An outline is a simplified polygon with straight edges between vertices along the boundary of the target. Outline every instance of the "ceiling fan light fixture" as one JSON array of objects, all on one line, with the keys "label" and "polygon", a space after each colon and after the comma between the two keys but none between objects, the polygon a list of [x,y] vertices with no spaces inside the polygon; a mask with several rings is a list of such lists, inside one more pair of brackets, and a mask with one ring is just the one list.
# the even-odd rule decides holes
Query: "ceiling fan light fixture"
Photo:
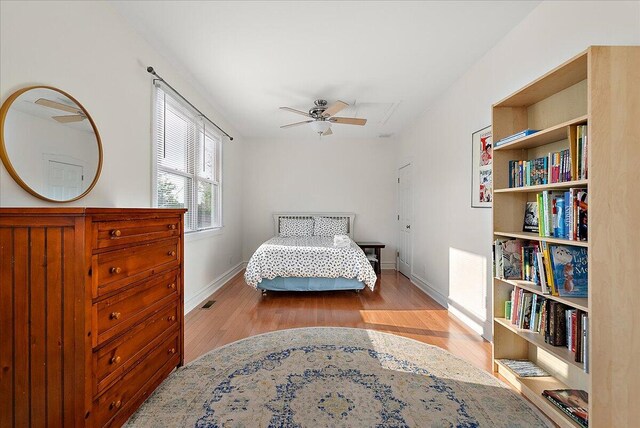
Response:
[{"label": "ceiling fan light fixture", "polygon": [[331,123],[327,121],[322,120],[319,120],[311,122],[309,124],[315,132],[321,135],[331,128]]}]

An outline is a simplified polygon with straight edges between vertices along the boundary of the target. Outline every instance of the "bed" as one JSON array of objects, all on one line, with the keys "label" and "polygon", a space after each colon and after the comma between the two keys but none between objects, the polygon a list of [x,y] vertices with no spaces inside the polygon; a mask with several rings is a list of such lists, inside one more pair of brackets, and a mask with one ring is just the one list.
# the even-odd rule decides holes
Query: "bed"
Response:
[{"label": "bed", "polygon": [[[245,272],[245,280],[248,285],[261,291],[296,291],[361,290],[366,286],[373,290],[377,279],[375,272],[363,252],[353,240],[353,226],[355,215],[348,213],[276,213],[274,217],[274,230],[276,236],[263,243],[252,256]],[[348,244],[343,247],[335,247],[333,233],[339,230],[350,238]],[[331,225],[339,225],[340,229],[332,229]],[[314,227],[312,233],[308,227]]]}]

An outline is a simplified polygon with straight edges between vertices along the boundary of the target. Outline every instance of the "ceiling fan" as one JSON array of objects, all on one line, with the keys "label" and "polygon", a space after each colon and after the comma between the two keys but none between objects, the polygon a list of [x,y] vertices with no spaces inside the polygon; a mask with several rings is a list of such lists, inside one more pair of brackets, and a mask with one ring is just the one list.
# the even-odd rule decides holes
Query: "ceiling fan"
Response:
[{"label": "ceiling fan", "polygon": [[35,103],[46,107],[60,110],[72,113],[75,113],[72,115],[56,116],[52,116],[53,119],[61,123],[79,122],[87,118],[81,109],[54,101],[42,98],[39,98]]},{"label": "ceiling fan", "polygon": [[307,112],[287,107],[280,107],[281,110],[289,111],[298,114],[308,117],[310,120],[290,124],[281,126],[281,128],[288,128],[305,124],[309,124],[315,132],[322,136],[332,135],[331,127],[332,123],[365,126],[367,119],[340,117],[333,116],[348,106],[348,104],[339,100],[327,107],[327,101],[322,99],[314,100],[314,106]]}]

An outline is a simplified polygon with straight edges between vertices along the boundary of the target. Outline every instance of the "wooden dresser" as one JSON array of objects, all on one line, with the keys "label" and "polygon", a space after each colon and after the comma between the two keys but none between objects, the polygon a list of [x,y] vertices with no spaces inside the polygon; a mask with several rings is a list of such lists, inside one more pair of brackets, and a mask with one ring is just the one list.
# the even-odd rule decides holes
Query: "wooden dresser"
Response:
[{"label": "wooden dresser", "polygon": [[0,214],[0,427],[48,426],[53,427],[89,427],[120,426],[183,359],[183,209],[43,208],[3,208]]}]

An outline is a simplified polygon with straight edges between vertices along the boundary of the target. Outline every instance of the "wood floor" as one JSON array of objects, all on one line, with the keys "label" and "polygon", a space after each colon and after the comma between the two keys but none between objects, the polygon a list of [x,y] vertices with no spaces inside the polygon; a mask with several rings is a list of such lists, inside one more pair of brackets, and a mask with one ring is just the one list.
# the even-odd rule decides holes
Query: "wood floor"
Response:
[{"label": "wood floor", "polygon": [[374,291],[366,289],[357,294],[352,291],[296,293],[272,292],[265,296],[245,284],[241,273],[209,298],[216,301],[210,309],[196,308],[186,316],[185,337],[185,362],[189,362],[215,348],[249,336],[282,329],[319,326],[335,326],[371,329],[400,335],[443,348],[485,370],[491,371],[491,347],[489,343],[450,315],[446,310],[417,288],[403,275],[390,270],[382,273]]}]

